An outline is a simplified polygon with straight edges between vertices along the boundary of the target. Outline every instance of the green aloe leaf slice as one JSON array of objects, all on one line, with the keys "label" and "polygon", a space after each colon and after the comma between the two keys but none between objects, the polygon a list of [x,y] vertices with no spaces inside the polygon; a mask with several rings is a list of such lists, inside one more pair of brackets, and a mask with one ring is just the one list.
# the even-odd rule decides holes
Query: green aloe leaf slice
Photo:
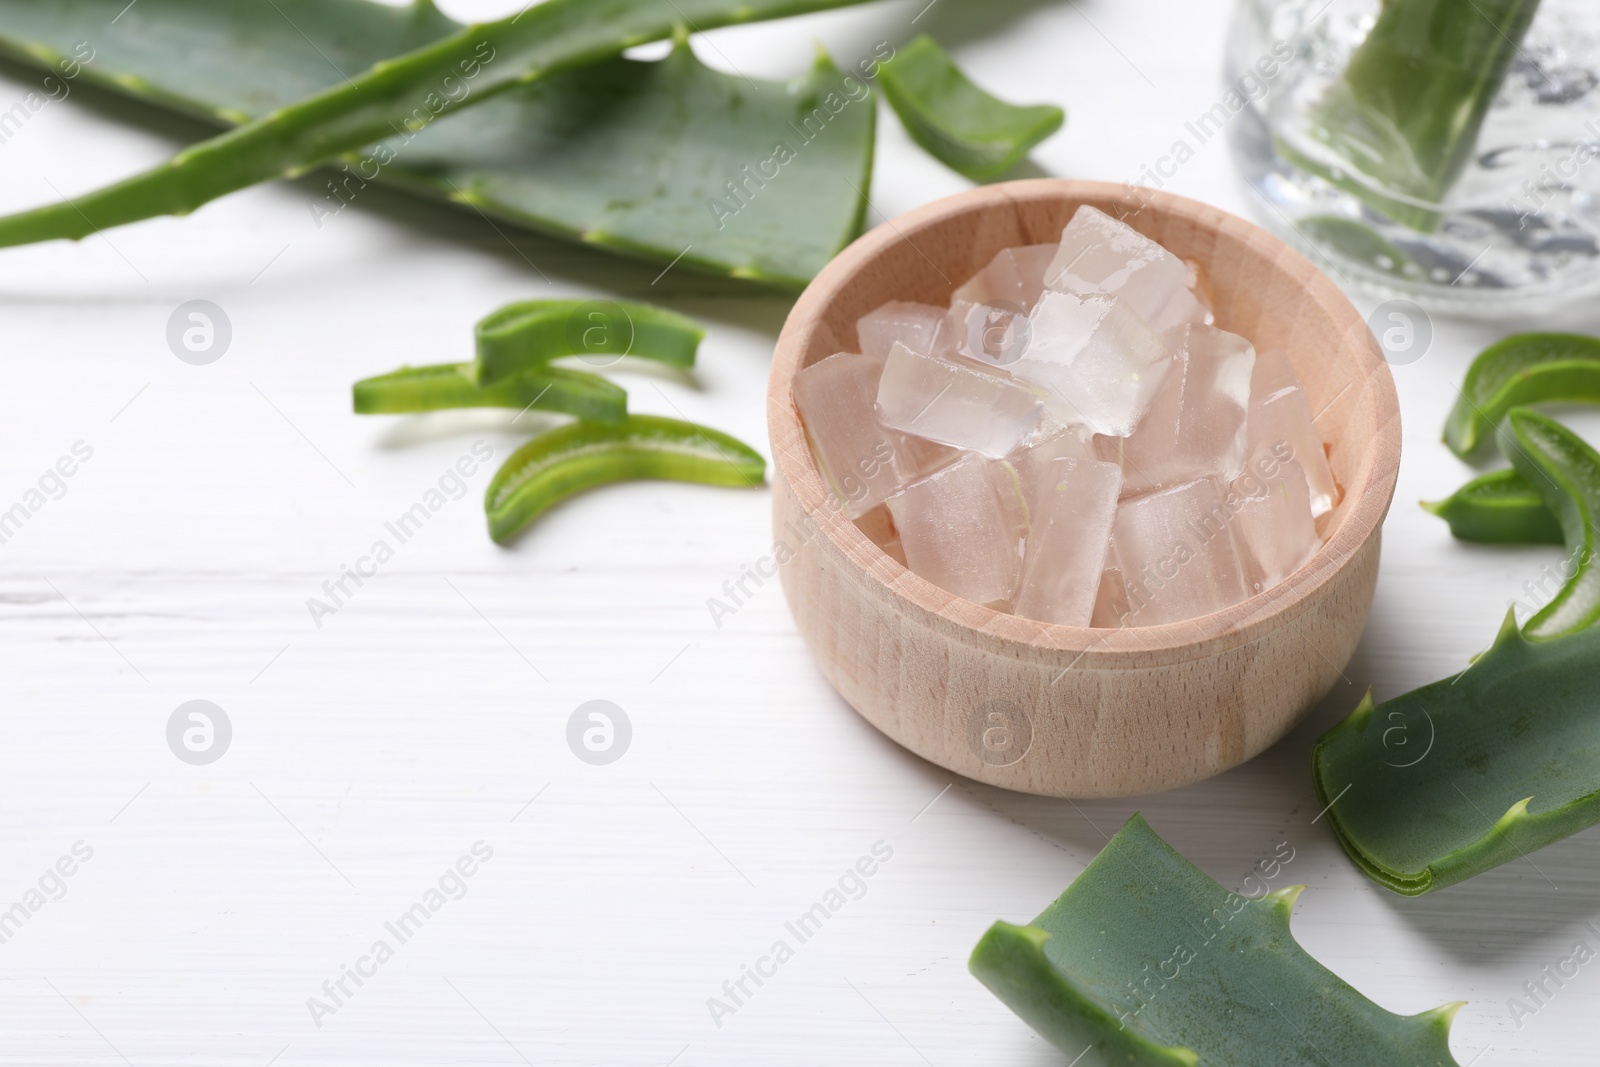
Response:
[{"label": "green aloe leaf slice", "polygon": [[578,422],[540,435],[511,455],[492,480],[484,497],[491,538],[505,544],[548,508],[583,490],[627,480],[662,479],[723,486],[754,487],[763,484],[766,460],[747,445],[718,431],[681,420],[634,414],[618,425]]},{"label": "green aloe leaf slice", "polygon": [[853,0],[551,0],[514,19],[464,29],[421,0],[400,9],[362,0],[114,0],[0,0],[0,54],[54,72],[94,25],[93,56],[78,76],[164,108],[238,129],[184,151],[173,162],[88,197],[0,220],[0,245],[80,235],[138,218],[189,210],[228,191],[334,160],[338,166],[309,212],[323,226],[370,183],[395,185],[503,220],[620,253],[787,288],[800,288],[862,227],[876,119],[860,85],[825,62],[789,84],[711,72],[682,45],[666,61],[638,62],[617,57],[624,47],[692,24],[701,29],[859,3]]},{"label": "green aloe leaf slice", "polygon": [[1538,9],[1538,0],[1390,0],[1383,4],[1368,35],[1352,55],[1342,76],[1319,102],[1308,125],[1309,135],[1321,144],[1313,159],[1289,143],[1280,146],[1285,153],[1403,224],[1428,233],[1437,227],[1442,217],[1430,206],[1441,202],[1471,158],[1484,118]]},{"label": "green aloe leaf slice", "polygon": [[879,82],[884,94],[914,140],[943,163],[967,177],[980,182],[996,178],[1020,162],[1032,147],[1059,130],[1065,120],[1063,109],[1050,105],[1016,106],[996,98],[972,83],[932,38],[919,35],[880,67]]},{"label": "green aloe leaf slice", "polygon": [[1467,541],[1485,543],[1541,543],[1564,544],[1565,536],[1560,522],[1534,486],[1515,468],[1492,471],[1468,481],[1449,497],[1440,501],[1422,503],[1425,509],[1445,520],[1456,538]]},{"label": "green aloe leaf slice", "polygon": [[1459,1003],[1409,1017],[1392,1014],[1367,999],[1307,954],[1294,940],[1288,923],[1299,885],[1249,898],[1229,891],[1185,860],[1135,814],[1053,905],[1026,927],[997,921],[975,948],[969,967],[980,980],[1078,1067],[1273,1067],[1360,1064],[1456,1067],[1447,1045],[1449,1025]]},{"label": "green aloe leaf slice", "polygon": [[1559,519],[1568,553],[1566,582],[1548,604],[1530,618],[1523,627],[1527,638],[1548,639],[1588,628],[1600,619],[1600,571],[1596,571],[1595,546],[1600,508],[1600,454],[1555,420],[1526,408],[1513,408],[1508,414],[1500,434],[1501,447],[1525,481],[1541,495],[1547,508]]},{"label": "green aloe leaf slice", "polygon": [[1600,661],[1600,629],[1588,629],[1547,641],[1528,640],[1509,611],[1496,642],[1464,672],[1375,705],[1369,693],[1355,711],[1318,741],[1313,754],[1314,782],[1334,832],[1355,863],[1378,883],[1402,895],[1417,895],[1452,885],[1600,822],[1600,688],[1595,685],[1595,664]]},{"label": "green aloe leaf slice", "polygon": [[509,304],[479,321],[475,329],[478,380],[490,383],[540,367],[555,359],[569,356],[598,357],[605,361],[627,357],[650,359],[680,368],[692,368],[705,331],[689,317],[641,303],[551,299]]},{"label": "green aloe leaf slice", "polygon": [[411,367],[359,381],[353,385],[353,408],[357,414],[400,414],[449,409],[491,407],[553,411],[602,422],[617,423],[627,417],[626,391],[597,375],[551,367],[510,376],[484,386],[477,383],[474,363]]},{"label": "green aloe leaf slice", "polygon": [[1548,401],[1575,401],[1600,402],[1600,338],[1562,333],[1532,333],[1510,336],[1485,349],[1471,364],[1459,396],[1447,419],[1443,441],[1459,456],[1466,459],[1492,438],[1496,428],[1512,407]]}]

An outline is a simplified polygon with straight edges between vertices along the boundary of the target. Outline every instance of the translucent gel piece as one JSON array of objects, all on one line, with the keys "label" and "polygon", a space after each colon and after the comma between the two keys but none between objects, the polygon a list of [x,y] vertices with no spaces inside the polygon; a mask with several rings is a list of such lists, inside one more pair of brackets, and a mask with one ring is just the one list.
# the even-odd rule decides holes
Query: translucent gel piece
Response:
[{"label": "translucent gel piece", "polygon": [[1051,292],[1044,295],[1031,316],[1032,337],[1022,357],[1009,368],[1015,377],[1032,382],[1047,390],[1046,402],[1053,418],[1070,425],[1080,425],[1095,433],[1122,437],[1134,432],[1171,365],[1167,348],[1123,300],[1100,296],[1083,298],[1070,294]]},{"label": "translucent gel piece", "polygon": [[887,360],[877,391],[878,419],[889,428],[998,459],[1005,457],[1033,432],[1039,422],[1043,406],[1039,395],[1008,378],[974,365],[919,354],[897,342]]},{"label": "translucent gel piece", "polygon": [[1030,341],[1032,331],[1028,313],[1019,307],[976,303],[957,299],[953,304],[946,319],[946,329],[955,352],[964,357],[997,368],[1007,368],[1023,355]]},{"label": "translucent gel piece", "polygon": [[1120,628],[1127,624],[1131,612],[1122,570],[1117,558],[1114,542],[1108,547],[1107,566],[1103,570],[1090,625],[1095,628]]},{"label": "translucent gel piece", "polygon": [[1338,502],[1340,492],[1334,477],[1307,397],[1292,369],[1281,353],[1268,351],[1260,354],[1252,379],[1248,434],[1248,452],[1253,462],[1266,453],[1276,456],[1281,463],[1294,459],[1305,471],[1313,514],[1318,517],[1330,511]]},{"label": "translucent gel piece", "polygon": [[1245,599],[1250,593],[1243,562],[1234,540],[1230,515],[1216,480],[1205,478],[1124,501],[1119,506],[1113,532],[1125,580],[1130,609],[1129,624],[1135,626],[1157,625],[1208,615]]},{"label": "translucent gel piece", "polygon": [[1022,582],[1015,601],[1016,615],[1062,625],[1089,626],[1101,582],[1111,529],[1117,511],[1122,472],[1113,464],[1088,459],[1060,458],[1045,464],[1055,483],[1035,501],[1030,501],[1030,527],[1025,549]]},{"label": "translucent gel piece", "polygon": [[1214,310],[1215,303],[1211,290],[1209,277],[1204,267],[1197,261],[1185,258],[1183,262],[1187,271],[1186,284],[1205,314],[1201,322],[1207,325],[1213,325],[1215,321]]},{"label": "translucent gel piece", "polygon": [[879,358],[887,357],[894,343],[901,342],[913,351],[930,356],[949,346],[953,339],[946,323],[946,310],[936,306],[904,302],[893,302],[883,305],[857,321],[857,332],[862,354]]},{"label": "translucent gel piece", "polygon": [[1018,473],[1024,498],[1032,511],[1057,485],[1055,468],[1059,460],[1097,460],[1092,444],[1084,441],[1078,429],[1060,426],[1047,418],[1041,422],[1041,430],[1022,444],[1010,458]]},{"label": "translucent gel piece", "polygon": [[954,460],[956,453],[952,449],[881,426],[874,407],[885,359],[840,352],[803,369],[794,377],[793,392],[815,456],[829,486],[847,515],[854,520],[918,479]]},{"label": "translucent gel piece", "polygon": [[1045,273],[1047,288],[1083,296],[1102,294],[1126,299],[1135,312],[1156,332],[1190,323],[1205,323],[1206,312],[1188,287],[1189,271],[1182,260],[1129,226],[1086,204],[1078,209],[1064,231],[1057,254]]},{"label": "translucent gel piece", "polygon": [[954,595],[1007,611],[1016,592],[1021,568],[1020,545],[1028,524],[1016,474],[1010,463],[991,461],[972,454],[914,484],[887,502],[910,570]]},{"label": "translucent gel piece", "polygon": [[1253,592],[1260,592],[1281,582],[1312,557],[1321,545],[1312,514],[1306,478],[1299,464],[1291,460],[1283,463],[1263,464],[1263,468],[1272,471],[1268,477],[1252,471],[1234,481],[1229,487],[1228,506],[1233,515],[1236,538],[1246,557]]},{"label": "translucent gel piece", "polygon": [[1057,254],[1059,246],[1054,243],[1006,248],[995,256],[985,268],[954,292],[951,303],[986,304],[1018,309],[1026,314],[1036,304],[1045,287],[1045,273]]},{"label": "translucent gel piece", "polygon": [[894,525],[892,516],[887,506],[880,504],[854,520],[855,525],[887,555],[905,567],[906,560],[898,532]]},{"label": "translucent gel piece", "polygon": [[1228,482],[1244,469],[1247,446],[1247,415],[1254,350],[1246,339],[1202,324],[1181,327],[1162,336],[1173,352],[1172,365],[1139,426],[1127,438],[1101,437],[1095,441],[1099,457],[1122,465],[1125,494],[1134,495],[1212,474]]}]

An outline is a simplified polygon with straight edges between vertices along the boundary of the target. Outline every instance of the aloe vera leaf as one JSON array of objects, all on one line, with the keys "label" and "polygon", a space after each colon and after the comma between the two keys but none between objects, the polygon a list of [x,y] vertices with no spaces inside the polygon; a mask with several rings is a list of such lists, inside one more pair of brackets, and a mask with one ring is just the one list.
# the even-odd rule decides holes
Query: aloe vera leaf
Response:
[{"label": "aloe vera leaf", "polygon": [[619,424],[577,422],[539,435],[512,454],[491,481],[484,500],[492,540],[506,544],[549,507],[583,490],[627,480],[662,479],[723,486],[752,487],[764,484],[765,460],[750,447],[722,432],[688,422],[655,416],[631,415]]},{"label": "aloe vera leaf", "polygon": [[1600,402],[1600,338],[1565,333],[1528,333],[1510,336],[1486,348],[1474,360],[1445,424],[1444,441],[1459,457],[1468,458],[1493,437],[1495,429],[1512,407],[1548,401],[1577,401]]},{"label": "aloe vera leaf", "polygon": [[[1309,129],[1345,167],[1291,153],[1302,163],[1400,223],[1426,233],[1436,229],[1442,217],[1429,206],[1441,202],[1472,156],[1483,120],[1538,9],[1538,0],[1386,0],[1365,40],[1353,53],[1340,80],[1335,82],[1319,104]],[[1351,169],[1366,179],[1351,177]]]},{"label": "aloe vera leaf", "polygon": [[634,302],[557,299],[520,302],[505,306],[479,321],[475,329],[477,381],[490,383],[542,367],[554,359],[570,356],[607,356],[650,359],[681,368],[692,368],[704,330],[690,318],[659,308]]},{"label": "aloe vera leaf", "polygon": [[1546,640],[1593,626],[1600,618],[1600,571],[1596,571],[1595,546],[1600,508],[1600,454],[1554,419],[1523,407],[1510,410],[1500,432],[1501,447],[1514,467],[1539,494],[1560,523],[1568,553],[1566,581],[1549,603],[1525,622],[1523,632],[1529,639]]},{"label": "aloe vera leaf", "polygon": [[553,367],[529,371],[484,385],[477,384],[474,363],[409,367],[359,381],[353,385],[353,410],[359,414],[400,414],[450,409],[495,407],[552,411],[601,422],[621,422],[627,414],[626,392],[620,386],[593,374]]},{"label": "aloe vera leaf", "polygon": [[[789,289],[802,288],[862,227],[873,151],[875,112],[853,103],[822,125],[815,116],[816,101],[846,84],[824,57],[811,72],[787,84],[726,75],[700,65],[685,46],[666,62],[600,61],[513,90],[425,129],[343,157],[310,210],[320,223],[357,197],[368,181],[451,202],[500,220],[622,254]],[[105,33],[97,34],[95,59],[82,68],[81,78],[211,123],[241,123],[341,83],[341,76],[461,30],[423,1],[403,9],[357,0],[142,0]],[[111,0],[0,0],[0,53],[43,67],[71,51],[85,25],[107,25],[125,5]],[[782,164],[780,181],[746,179],[741,167],[761,168],[775,150],[773,130],[781,130],[795,155]],[[726,181],[744,183],[743,204],[729,197]],[[737,217],[718,215],[711,202],[727,204]],[[374,165],[387,152],[393,163]]]},{"label": "aloe vera leaf", "polygon": [[1464,672],[1374,706],[1370,692],[1355,711],[1321,738],[1314,749],[1313,772],[1317,790],[1338,839],[1357,865],[1377,883],[1404,895],[1418,895],[1462,881],[1600,822],[1600,691],[1594,684],[1594,665],[1600,655],[1600,629],[1591,628],[1548,641],[1529,641],[1509,611],[1494,645]]},{"label": "aloe vera leaf", "polygon": [[1058,131],[1066,120],[1063,109],[1051,105],[1017,106],[996,98],[971,82],[936,42],[924,35],[912,40],[879,68],[879,86],[914,141],[943,163],[972,180],[982,182],[998,177],[1020,162],[1033,146]]},{"label": "aloe vera leaf", "polygon": [[1454,537],[1469,542],[1526,544],[1531,543],[1564,544],[1565,536],[1560,522],[1534,486],[1515,467],[1487,473],[1467,482],[1448,498],[1435,502],[1423,502],[1422,507],[1448,522]]},{"label": "aloe vera leaf", "polygon": [[1459,1003],[1409,1017],[1392,1014],[1361,995],[1300,948],[1289,930],[1290,913],[1302,886],[1292,886],[1252,899],[1230,892],[1188,862],[1135,813],[1053,905],[1026,927],[997,921],[976,946],[969,965],[972,973],[1031,1026],[1081,1067],[1193,1067],[1197,1064],[1248,1067],[1344,1064],[1404,1064],[1408,1067],[1456,1067],[1448,1047],[1448,1028]]},{"label": "aloe vera leaf", "polygon": [[[703,29],[861,3],[854,0],[549,0],[508,19],[460,29],[449,36],[344,78],[330,68],[330,87],[187,150],[151,171],[90,194],[0,220],[0,246],[82,235],[159,214],[185,213],[214,198],[267,179],[299,173],[360,147],[434,125],[434,118],[479,105],[500,93],[617,55],[628,46],[669,36],[684,23]],[[771,156],[774,127],[761,124],[763,146],[758,155],[741,157],[744,165],[757,166]],[[813,115],[805,100],[776,89],[786,105],[785,115]],[[716,232],[718,219],[699,202],[705,221],[697,232]],[[727,174],[712,173],[715,183],[747,181],[737,169]],[[477,193],[456,183],[450,195],[472,202]],[[634,198],[647,198],[652,184],[634,182]],[[859,205],[846,197],[845,213],[859,217]],[[635,161],[635,174],[651,174],[644,159]],[[633,248],[628,236],[613,238],[618,248]],[[139,76],[122,71],[122,87]],[[691,259],[682,245],[671,252]],[[716,113],[695,122],[718,122]],[[602,231],[598,244],[614,236]],[[862,123],[860,106],[852,121]],[[749,270],[760,278],[759,263]]]}]

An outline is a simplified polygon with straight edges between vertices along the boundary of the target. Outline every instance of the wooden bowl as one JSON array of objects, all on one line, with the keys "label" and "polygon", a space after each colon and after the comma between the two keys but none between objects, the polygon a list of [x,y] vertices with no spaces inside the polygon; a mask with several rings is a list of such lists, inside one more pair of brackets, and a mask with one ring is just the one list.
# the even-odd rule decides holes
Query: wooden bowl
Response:
[{"label": "wooden bowl", "polygon": [[[982,782],[1020,791],[1067,797],[1125,796],[1177,787],[1230,769],[1279,740],[1342,674],[1368,617],[1378,572],[1380,529],[1395,488],[1402,434],[1392,376],[1364,319],[1330,280],[1275,236],[1220,210],[1163,192],[1081,181],[1031,180],[979,188],[921,207],[870,231],[840,254],[802,294],[778,341],[769,387],[769,427],[775,462],[774,522],[781,579],[794,619],[826,677],[857,712],[895,741],[936,764]],[[1207,271],[1218,325],[1288,354],[1306,389],[1344,497],[1319,525],[1326,542],[1314,557],[1284,582],[1222,612],[1168,625],[1112,630],[1052,625],[1004,614],[957,597],[916,576],[877,547],[837,506],[815,464],[790,388],[796,371],[839,351],[857,351],[855,321],[888,300],[947,304],[953,290],[1006,247],[1056,241],[1075,210],[1086,203],[1112,214]]]}]

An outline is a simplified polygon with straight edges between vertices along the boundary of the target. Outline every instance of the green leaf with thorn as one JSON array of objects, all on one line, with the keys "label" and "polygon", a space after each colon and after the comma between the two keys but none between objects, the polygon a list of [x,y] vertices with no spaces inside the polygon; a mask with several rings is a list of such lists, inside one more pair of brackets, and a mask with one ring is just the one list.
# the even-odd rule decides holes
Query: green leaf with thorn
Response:
[{"label": "green leaf with thorn", "polygon": [[498,22],[462,28],[421,0],[401,9],[361,0],[142,0],[130,8],[124,0],[0,0],[0,55],[56,73],[93,25],[93,57],[79,69],[80,79],[234,130],[195,145],[159,168],[71,201],[0,219],[0,245],[80,236],[142,218],[187,212],[236,188],[330,164],[338,168],[310,208],[322,225],[372,182],[458,203],[486,216],[661,264],[799,289],[862,227],[876,124],[870,102],[853,101],[836,111],[824,101],[851,98],[846,78],[827,61],[789,84],[725,75],[699,65],[685,44],[658,63],[621,59],[624,47],[673,36],[687,22],[701,29],[845,6],[855,0],[552,0]]},{"label": "green leaf with thorn", "polygon": [[1447,1047],[1450,1022],[1459,1003],[1411,1016],[1394,1015],[1366,998],[1303,951],[1290,933],[1289,918],[1301,885],[1267,893],[1264,883],[1253,898],[1230,892],[1188,862],[1135,814],[1054,904],[1025,927],[997,921],[975,947],[969,966],[977,978],[1078,1067],[1268,1067],[1379,1064],[1413,1067],[1457,1067]]},{"label": "green leaf with thorn", "polygon": [[1552,640],[1532,641],[1522,634],[1509,611],[1494,645],[1462,673],[1375,705],[1369,693],[1355,711],[1318,741],[1313,754],[1314,781],[1329,824],[1354,862],[1377,883],[1403,895],[1418,895],[1453,884],[1529,853],[1600,822],[1600,691],[1594,684],[1595,663],[1600,660],[1600,629],[1587,629]]}]

